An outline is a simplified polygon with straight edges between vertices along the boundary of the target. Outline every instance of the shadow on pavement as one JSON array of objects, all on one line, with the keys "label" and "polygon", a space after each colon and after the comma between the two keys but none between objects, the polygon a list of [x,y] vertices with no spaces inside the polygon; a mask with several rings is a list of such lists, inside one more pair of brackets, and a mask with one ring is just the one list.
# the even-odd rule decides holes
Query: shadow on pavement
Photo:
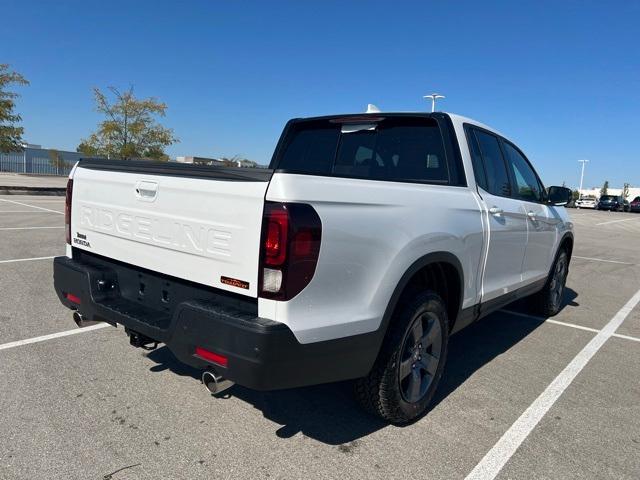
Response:
[{"label": "shadow on pavement", "polygon": [[[390,425],[362,411],[352,395],[351,381],[270,392],[258,392],[237,385],[226,391],[224,396],[215,401],[223,401],[227,398],[234,397],[251,404],[266,418],[282,426],[274,432],[281,438],[289,438],[299,433],[321,442],[332,445],[347,444]],[[543,323],[545,319],[525,318],[504,312],[497,312],[468,327],[451,338],[446,369],[431,406],[435,407],[459,387],[477,370],[518,343]],[[200,381],[201,371],[180,363],[166,346],[149,353],[147,357],[157,363],[150,371],[157,372],[168,369],[181,376],[190,376]],[[577,292],[566,288],[564,300],[564,306],[576,306]],[[516,302],[507,308],[527,313],[523,302]]]}]

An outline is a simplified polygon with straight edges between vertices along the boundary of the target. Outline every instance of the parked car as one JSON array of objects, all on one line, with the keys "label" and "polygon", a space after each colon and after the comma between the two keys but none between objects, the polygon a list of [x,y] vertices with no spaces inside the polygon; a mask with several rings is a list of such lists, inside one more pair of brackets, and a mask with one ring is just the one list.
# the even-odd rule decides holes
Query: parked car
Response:
[{"label": "parked car", "polygon": [[450,335],[517,299],[535,295],[530,308],[547,317],[560,311],[574,242],[572,225],[565,208],[572,191],[562,187],[545,188],[531,164],[515,144],[481,123],[456,115],[375,113],[296,119],[286,125],[269,169],[227,168],[141,161],[81,160],[70,174],[66,199],[66,255],[54,259],[54,287],[62,303],[73,311],[79,327],[100,321],[123,326],[133,346],[151,349],[164,342],[180,361],[203,370],[202,381],[212,394],[221,391],[234,382],[260,391],[355,379],[355,393],[364,407],[389,422],[403,424],[425,413],[443,373]]},{"label": "parked car", "polygon": [[632,212],[640,212],[640,196],[636,197],[630,202],[630,209],[628,209]]},{"label": "parked car", "polygon": [[623,200],[622,196],[614,195],[602,195],[597,205],[597,210],[622,211],[626,211],[625,201]]},{"label": "parked car", "polygon": [[597,205],[598,200],[594,197],[586,196],[585,197],[581,197],[575,202],[576,208],[586,208],[595,209]]}]

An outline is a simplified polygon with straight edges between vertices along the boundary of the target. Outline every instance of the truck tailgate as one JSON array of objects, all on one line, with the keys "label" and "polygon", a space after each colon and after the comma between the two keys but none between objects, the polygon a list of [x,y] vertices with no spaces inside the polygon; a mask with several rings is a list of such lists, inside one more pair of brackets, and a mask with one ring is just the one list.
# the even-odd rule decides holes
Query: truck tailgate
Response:
[{"label": "truck tailgate", "polygon": [[220,167],[198,167],[189,165],[161,164],[151,162],[81,161],[73,177],[71,233],[73,247],[164,274],[237,293],[256,297],[261,229],[264,199],[272,172],[264,169],[228,169]]}]

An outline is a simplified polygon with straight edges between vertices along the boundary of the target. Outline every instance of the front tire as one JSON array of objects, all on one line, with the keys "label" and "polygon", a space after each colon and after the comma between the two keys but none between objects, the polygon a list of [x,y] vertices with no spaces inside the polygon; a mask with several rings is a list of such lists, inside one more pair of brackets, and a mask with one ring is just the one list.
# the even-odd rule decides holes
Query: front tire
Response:
[{"label": "front tire", "polygon": [[569,262],[569,254],[564,247],[557,255],[551,271],[543,289],[531,298],[531,303],[536,313],[546,317],[555,316],[561,309],[568,272]]},{"label": "front tire", "polygon": [[425,413],[440,381],[446,360],[449,335],[449,327],[446,307],[441,297],[434,292],[428,291],[416,295],[392,320],[378,357],[369,375],[355,382],[355,390],[358,400],[366,410],[391,423],[400,425],[413,421]]}]

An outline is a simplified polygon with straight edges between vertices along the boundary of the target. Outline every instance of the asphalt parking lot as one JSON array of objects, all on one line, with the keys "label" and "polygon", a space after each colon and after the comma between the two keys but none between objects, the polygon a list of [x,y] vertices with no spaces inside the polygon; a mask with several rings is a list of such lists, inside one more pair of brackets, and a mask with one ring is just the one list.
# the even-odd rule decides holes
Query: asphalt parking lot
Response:
[{"label": "asphalt parking lot", "polygon": [[0,469],[1,479],[316,478],[493,478],[492,469],[502,466],[496,478],[640,478],[640,307],[636,302],[640,285],[640,214],[570,210],[577,234],[563,311],[551,320],[529,316],[521,305],[514,305],[487,318],[452,338],[446,374],[429,415],[404,428],[389,426],[361,412],[351,396],[348,382],[279,392],[258,393],[235,385],[224,398],[212,398],[201,385],[198,371],[180,365],[164,347],[151,352],[131,348],[122,329],[76,330],[69,311],[61,306],[52,288],[52,257],[64,254],[63,197],[0,196]]}]

